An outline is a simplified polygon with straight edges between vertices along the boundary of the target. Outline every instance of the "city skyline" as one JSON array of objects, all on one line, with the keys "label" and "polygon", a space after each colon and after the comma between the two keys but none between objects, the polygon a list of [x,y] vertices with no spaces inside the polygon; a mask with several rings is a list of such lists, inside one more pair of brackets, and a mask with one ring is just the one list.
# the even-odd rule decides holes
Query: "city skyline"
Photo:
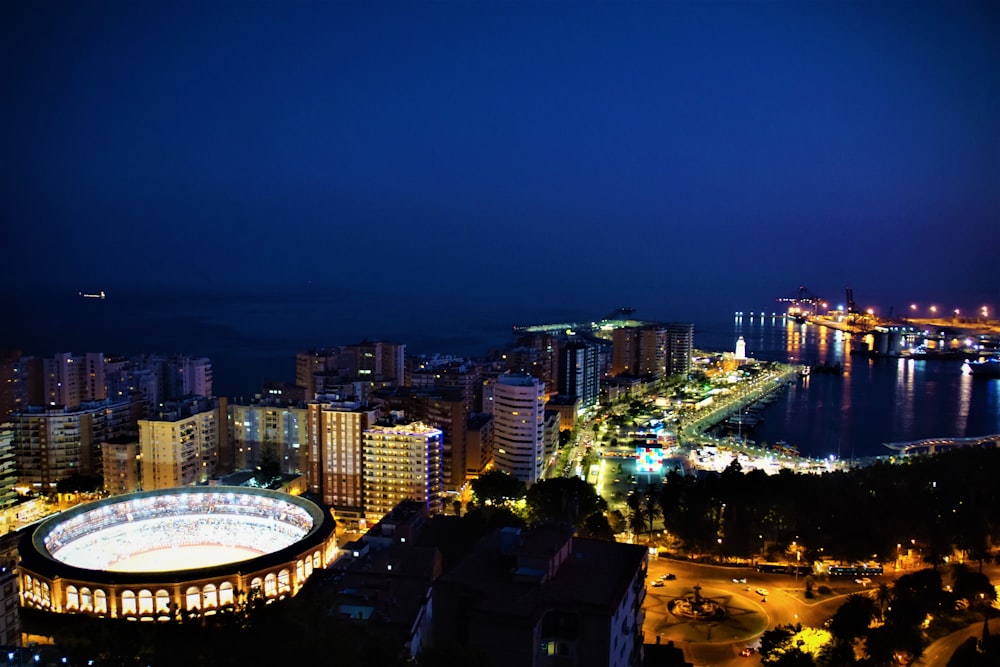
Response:
[{"label": "city skyline", "polygon": [[997,306],[1000,281],[991,239],[1000,225],[1000,49],[992,38],[1000,24],[1000,8],[990,3],[199,3],[99,3],[85,7],[58,3],[6,5],[3,10],[5,166],[2,230],[5,284],[24,294],[210,290],[233,295],[265,286],[348,290],[406,301],[432,293],[443,299],[538,307],[553,297],[541,284],[572,286],[560,304],[634,305],[655,319],[667,310],[686,320],[694,302],[711,301],[722,314],[785,296],[801,284],[834,301],[850,285],[863,305],[903,312],[912,302],[966,310]]}]

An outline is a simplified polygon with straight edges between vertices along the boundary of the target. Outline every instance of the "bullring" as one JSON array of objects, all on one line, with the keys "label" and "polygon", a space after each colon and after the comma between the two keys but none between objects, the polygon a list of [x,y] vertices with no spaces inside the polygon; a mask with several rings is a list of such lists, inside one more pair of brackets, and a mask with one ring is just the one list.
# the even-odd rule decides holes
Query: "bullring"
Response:
[{"label": "bullring", "polygon": [[335,557],[335,522],[330,514],[306,499],[268,490],[217,486],[179,488],[128,494],[81,505],[43,521],[21,541],[19,571],[22,605],[50,611],[142,620],[173,620],[181,615],[210,614],[242,604],[251,595],[270,601],[295,594],[316,569],[324,568]]}]

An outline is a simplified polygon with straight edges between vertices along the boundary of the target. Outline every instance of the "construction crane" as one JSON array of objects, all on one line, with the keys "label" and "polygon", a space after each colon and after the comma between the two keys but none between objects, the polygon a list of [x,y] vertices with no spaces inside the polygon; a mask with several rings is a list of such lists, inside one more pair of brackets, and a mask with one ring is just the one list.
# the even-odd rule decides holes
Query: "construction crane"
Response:
[{"label": "construction crane", "polygon": [[853,315],[858,314],[857,307],[853,297],[853,289],[847,286],[846,291],[846,307],[848,315]]}]

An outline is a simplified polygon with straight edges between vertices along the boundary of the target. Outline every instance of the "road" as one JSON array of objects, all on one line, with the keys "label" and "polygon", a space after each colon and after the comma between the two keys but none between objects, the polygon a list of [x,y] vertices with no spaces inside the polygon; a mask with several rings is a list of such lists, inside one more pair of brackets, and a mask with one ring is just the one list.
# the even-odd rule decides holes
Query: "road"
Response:
[{"label": "road", "polygon": [[[849,594],[869,590],[848,580],[838,580],[831,583],[833,594],[807,600],[804,596],[804,580],[787,575],[758,573],[750,568],[720,567],[651,557],[647,577],[647,595],[644,603],[645,619],[643,627],[646,643],[654,643],[659,633],[662,643],[672,640],[683,649],[686,659],[695,665],[718,667],[759,665],[759,654],[748,658],[740,656],[740,650],[749,645],[757,647],[760,633],[779,625],[801,623],[806,626],[822,627],[825,620],[831,617]],[[704,595],[723,604],[730,610],[730,619],[720,623],[682,624],[670,613],[667,606],[673,599],[690,594],[697,583]],[[665,581],[662,587],[654,587],[652,583],[668,572],[674,574],[677,579]],[[767,589],[767,599],[756,593],[757,589]],[[746,583],[733,583],[732,578],[746,578]]]},{"label": "road", "polygon": [[[980,622],[946,636],[934,642],[927,648],[921,658],[913,663],[914,667],[944,667],[959,645],[966,641],[970,637],[981,637],[983,626]],[[991,636],[1000,633],[1000,618],[994,618],[989,621],[989,629]]]}]

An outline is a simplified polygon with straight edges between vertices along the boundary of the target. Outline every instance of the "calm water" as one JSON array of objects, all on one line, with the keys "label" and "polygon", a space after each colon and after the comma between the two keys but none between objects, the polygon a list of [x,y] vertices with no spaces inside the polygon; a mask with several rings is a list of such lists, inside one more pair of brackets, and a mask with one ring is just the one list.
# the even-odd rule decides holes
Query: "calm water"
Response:
[{"label": "calm water", "polygon": [[[814,364],[842,364],[843,370],[838,374],[814,373],[791,386],[787,394],[764,409],[761,422],[748,437],[771,444],[783,440],[798,447],[801,453],[816,456],[836,455],[845,458],[888,454],[882,443],[914,440],[932,437],[962,437],[1000,433],[1000,380],[977,378],[961,373],[961,361],[920,361],[897,359],[870,359],[850,354],[850,338],[841,332],[817,326],[799,324],[779,317],[731,317],[726,324],[717,323],[706,330],[706,340],[715,344],[714,349],[734,349],[736,339],[742,335],[747,343],[748,355],[767,360]],[[719,340],[728,332],[729,344]]]},{"label": "calm water", "polygon": [[[512,342],[511,325],[586,320],[596,315],[584,308],[525,307],[521,303],[500,309],[441,293],[436,301],[357,291],[275,290],[242,295],[183,292],[89,300],[72,295],[41,300],[21,299],[8,304],[12,324],[0,328],[0,347],[16,348],[32,354],[97,351],[115,354],[186,352],[212,358],[216,393],[229,396],[252,396],[266,380],[294,380],[294,353],[305,348],[356,343],[367,337],[405,342],[409,352],[478,356]],[[771,361],[842,364],[843,372],[837,375],[814,374],[795,385],[779,400],[769,406],[751,437],[761,442],[787,441],[809,455],[869,456],[888,453],[881,443],[944,436],[968,436],[1000,433],[1000,381],[961,375],[959,361],[871,360],[849,355],[849,339],[840,332],[770,317],[740,317],[693,311],[650,313],[641,308],[638,317],[695,322],[695,346],[707,350],[734,350],[737,337],[744,336],[749,356]]]}]

